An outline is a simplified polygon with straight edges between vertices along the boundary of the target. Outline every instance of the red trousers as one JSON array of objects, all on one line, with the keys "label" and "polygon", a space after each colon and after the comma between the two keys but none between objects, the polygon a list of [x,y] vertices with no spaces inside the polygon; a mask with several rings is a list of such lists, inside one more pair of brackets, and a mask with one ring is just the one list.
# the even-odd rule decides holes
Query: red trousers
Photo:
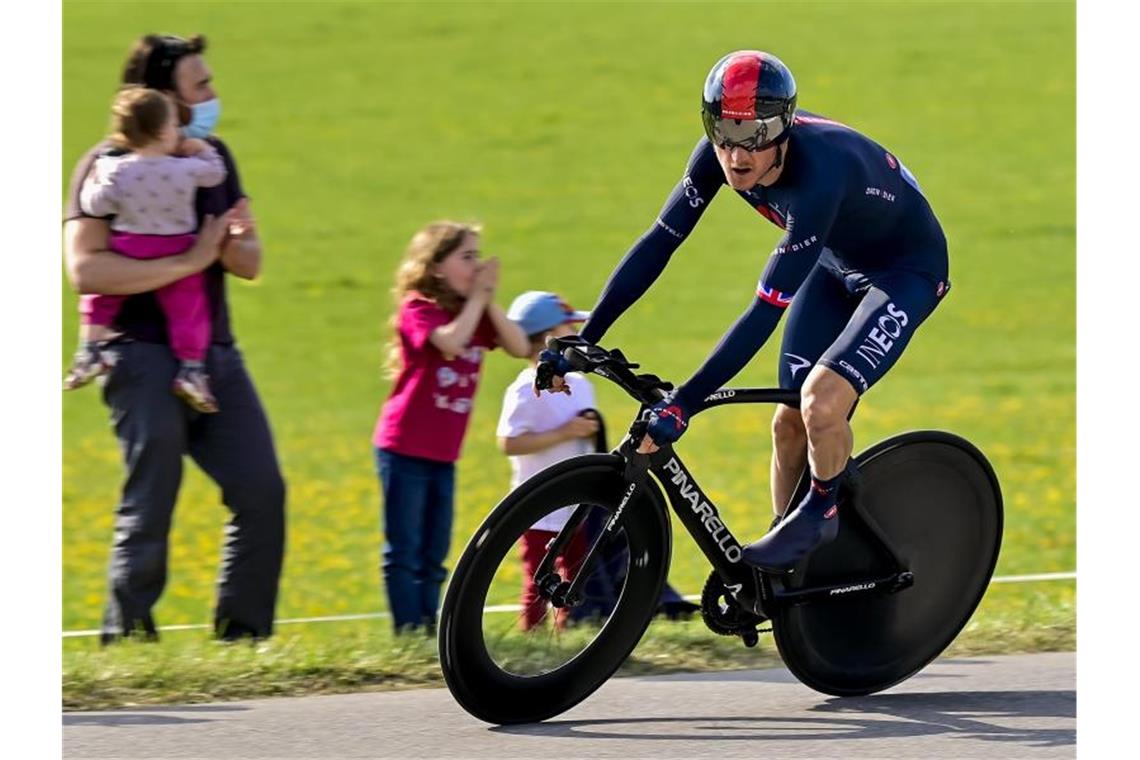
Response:
[{"label": "red trousers", "polygon": [[[557,532],[531,529],[525,532],[521,542],[521,555],[523,567],[523,587],[521,600],[522,612],[520,619],[520,627],[524,630],[530,630],[541,623],[546,615],[548,603],[540,594],[534,582],[534,574],[545,556],[547,544],[557,536]],[[562,576],[563,580],[572,580],[585,557],[587,547],[584,532],[580,527],[573,535],[556,561],[556,568]],[[555,616],[555,626],[559,629],[564,629],[569,612],[565,607],[558,610]]]}]

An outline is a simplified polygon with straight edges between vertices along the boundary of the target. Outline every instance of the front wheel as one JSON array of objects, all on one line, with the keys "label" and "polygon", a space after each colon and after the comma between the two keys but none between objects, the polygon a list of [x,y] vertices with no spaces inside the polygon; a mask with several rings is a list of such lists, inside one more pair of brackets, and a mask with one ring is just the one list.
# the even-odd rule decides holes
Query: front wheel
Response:
[{"label": "front wheel", "polygon": [[623,459],[613,454],[592,454],[564,461],[533,477],[505,498],[478,529],[461,556],[447,590],[441,612],[439,646],[441,667],[448,687],[461,706],[477,718],[491,723],[506,724],[543,720],[568,710],[591,694],[617,670],[640,639],[656,611],[670,556],[670,527],[663,497],[653,482],[647,478],[641,492],[623,511],[621,529],[585,582],[586,597],[579,607],[551,611],[545,598],[522,592],[528,576],[520,557],[525,542],[532,541],[530,557],[534,558],[534,536],[551,536],[578,505],[588,505],[591,513],[580,530],[585,534],[566,544],[556,566],[564,581],[572,580],[580,570],[585,550],[619,506],[626,487]]}]

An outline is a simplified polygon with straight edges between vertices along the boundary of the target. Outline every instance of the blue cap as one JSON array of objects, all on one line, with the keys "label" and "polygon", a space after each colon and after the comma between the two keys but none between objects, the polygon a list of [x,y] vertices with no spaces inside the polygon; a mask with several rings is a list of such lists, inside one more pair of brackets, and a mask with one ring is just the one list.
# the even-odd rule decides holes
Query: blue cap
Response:
[{"label": "blue cap", "polygon": [[555,293],[539,291],[528,291],[515,298],[508,309],[507,317],[518,324],[529,337],[554,328],[561,324],[584,321],[590,317],[589,312],[576,311]]}]

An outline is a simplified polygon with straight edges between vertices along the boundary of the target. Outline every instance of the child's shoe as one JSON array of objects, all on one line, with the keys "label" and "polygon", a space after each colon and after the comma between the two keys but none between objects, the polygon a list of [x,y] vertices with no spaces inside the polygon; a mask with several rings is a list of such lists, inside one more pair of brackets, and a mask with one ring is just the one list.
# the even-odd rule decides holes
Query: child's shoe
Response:
[{"label": "child's shoe", "polygon": [[182,365],[173,382],[173,392],[187,403],[191,408],[203,413],[214,413],[218,411],[218,406],[209,387],[208,377],[201,362],[185,361]]},{"label": "child's shoe", "polygon": [[109,373],[117,361],[117,356],[113,351],[107,350],[104,344],[91,341],[82,344],[75,354],[72,363],[64,380],[64,390],[74,390],[86,385],[96,378]]}]

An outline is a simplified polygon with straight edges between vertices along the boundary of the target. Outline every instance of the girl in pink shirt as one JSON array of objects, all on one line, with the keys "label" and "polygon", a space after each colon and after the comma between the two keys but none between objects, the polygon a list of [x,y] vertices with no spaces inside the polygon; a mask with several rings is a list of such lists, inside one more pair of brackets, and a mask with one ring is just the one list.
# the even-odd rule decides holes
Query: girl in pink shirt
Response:
[{"label": "girl in pink shirt", "polygon": [[423,626],[433,633],[450,540],[454,500],[454,462],[458,459],[480,375],[483,352],[500,345],[512,356],[523,358],[530,352],[526,334],[492,301],[498,284],[498,259],[479,260],[479,227],[443,221],[432,223],[413,236],[397,273],[393,292],[398,308],[391,321],[395,333],[390,348],[388,367],[394,382],[375,427],[373,440],[382,490],[384,531],[383,572],[394,627],[398,632]]}]

